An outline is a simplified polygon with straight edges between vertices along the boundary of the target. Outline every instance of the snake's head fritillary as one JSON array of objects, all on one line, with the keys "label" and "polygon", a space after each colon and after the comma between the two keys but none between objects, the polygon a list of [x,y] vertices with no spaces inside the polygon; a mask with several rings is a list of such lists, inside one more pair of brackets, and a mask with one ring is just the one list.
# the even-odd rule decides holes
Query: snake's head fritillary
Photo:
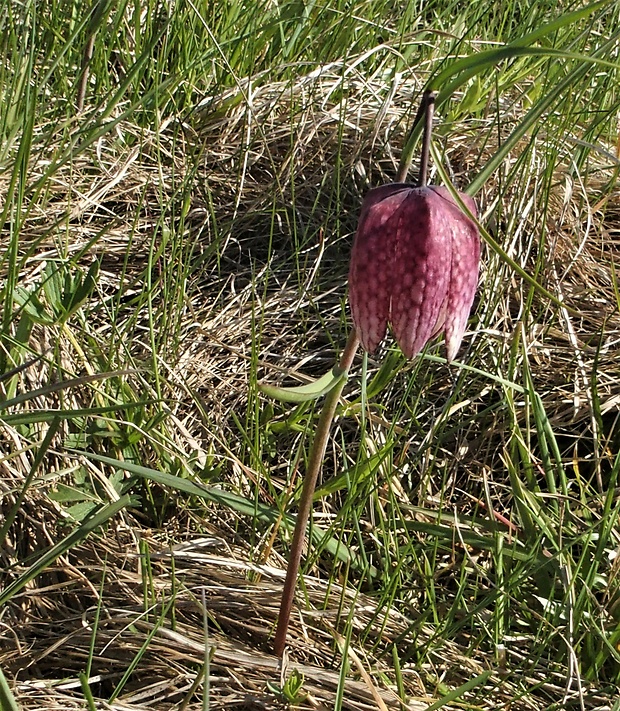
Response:
[{"label": "snake's head fritillary", "polygon": [[[353,320],[363,347],[370,352],[374,351],[385,335],[389,323],[402,350],[409,359],[415,356],[431,338],[443,331],[445,335],[448,362],[452,361],[458,350],[464,334],[478,279],[480,252],[480,237],[475,222],[463,212],[446,188],[441,186],[416,187],[397,183],[382,186],[369,191],[364,200],[352,252],[349,276],[349,296]],[[472,214],[476,216],[476,207],[472,197],[459,193],[461,199]]]}]

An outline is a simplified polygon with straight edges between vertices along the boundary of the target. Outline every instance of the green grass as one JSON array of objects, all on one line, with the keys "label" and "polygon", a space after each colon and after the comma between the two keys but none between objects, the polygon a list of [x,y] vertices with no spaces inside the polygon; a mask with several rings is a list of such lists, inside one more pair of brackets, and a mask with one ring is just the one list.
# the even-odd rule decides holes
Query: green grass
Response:
[{"label": "green grass", "polygon": [[[620,327],[616,250],[618,239],[619,3],[533,3],[359,2],[94,2],[91,9],[70,0],[42,3],[0,1],[0,40],[6,60],[0,67],[0,395],[0,707],[93,709],[99,701],[165,709],[289,703],[311,709],[313,697],[329,708],[376,708],[371,686],[389,707],[479,709],[611,708],[620,691],[618,342]],[[370,186],[393,180],[425,85],[439,89],[432,176],[475,194],[487,237],[477,301],[457,364],[447,367],[438,343],[408,363],[389,339],[377,354],[356,361],[340,402],[319,486],[290,637],[290,667],[282,676],[269,650],[297,502],[319,407],[314,402],[279,404],[259,392],[260,381],[300,385],[330,370],[347,340],[346,280],[350,245],[363,195]],[[85,83],[81,79],[89,40],[93,42]],[[407,148],[416,158],[418,132]]]}]

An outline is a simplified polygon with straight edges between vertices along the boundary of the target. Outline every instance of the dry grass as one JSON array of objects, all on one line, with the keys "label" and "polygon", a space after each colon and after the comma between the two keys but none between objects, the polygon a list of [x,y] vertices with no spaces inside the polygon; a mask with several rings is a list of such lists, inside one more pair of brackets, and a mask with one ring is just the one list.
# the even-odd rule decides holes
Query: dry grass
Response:
[{"label": "dry grass", "polygon": [[[387,88],[381,78],[362,76],[353,62],[346,72],[347,93],[342,97],[342,66],[329,66],[303,77],[295,84],[241,85],[245,100],[234,106],[233,91],[150,133],[125,122],[55,173],[53,185],[32,209],[21,231],[21,286],[38,283],[44,262],[60,254],[84,264],[102,259],[97,298],[101,303],[138,293],[151,247],[163,247],[152,269],[158,279],[174,261],[161,229],[178,230],[179,218],[168,209],[182,177],[197,167],[182,236],[188,269],[166,347],[153,354],[146,305],[136,314],[118,307],[119,318],[111,328],[106,308],[92,309],[71,340],[60,325],[38,325],[29,344],[35,353],[59,349],[64,378],[88,373],[91,361],[81,349],[115,353],[105,367],[135,367],[124,379],[131,391],[156,397],[154,385],[140,368],[157,359],[167,414],[164,427],[147,431],[140,447],[147,467],[151,444],[167,452],[171,461],[190,460],[204,467],[219,466],[219,484],[250,493],[254,481],[267,501],[274,499],[258,464],[253,467],[232,416],[247,411],[252,369],[274,381],[298,369],[310,374],[323,372],[344,340],[342,313],[349,244],[363,190],[394,175],[404,121],[420,77],[399,77]],[[584,683],[572,687],[563,669],[510,649],[506,672],[465,630],[458,639],[436,639],[431,624],[418,628],[415,605],[386,606],[382,598],[357,591],[354,577],[335,584],[319,565],[308,576],[292,622],[289,651],[282,667],[269,650],[285,562],[268,537],[249,545],[248,520],[213,504],[198,510],[180,502],[161,531],[149,530],[154,520],[140,511],[126,511],[102,534],[75,548],[9,602],[0,615],[0,666],[13,680],[22,709],[83,709],[77,676],[86,668],[97,610],[100,606],[90,685],[97,697],[108,698],[136,657],[141,658],[118,700],[97,709],[200,709],[194,683],[203,671],[205,643],[201,599],[204,590],[210,629],[210,708],[277,709],[286,705],[273,691],[296,669],[304,676],[302,708],[333,709],[342,661],[335,649],[341,634],[351,633],[344,709],[401,708],[391,649],[417,630],[409,645],[428,648],[432,664],[404,663],[401,671],[408,709],[424,709],[440,695],[434,679],[453,689],[489,669],[484,709],[542,710],[554,702],[589,709],[611,709],[609,696]],[[554,429],[575,453],[575,466],[588,466],[595,455],[591,443],[604,425],[609,442],[614,436],[620,396],[619,319],[612,262],[618,239],[617,185],[601,199],[598,190],[611,176],[601,168],[598,185],[590,178],[586,187],[558,173],[548,212],[545,268],[537,277],[580,313],[554,310],[536,296],[539,319],[518,325],[527,346],[533,377]],[[5,582],[23,567],[28,555],[62,537],[64,508],[46,495],[60,482],[67,481],[76,461],[63,453],[66,426],[55,439],[44,469],[28,491],[1,555]],[[510,344],[527,295],[522,284],[487,251],[479,309],[484,326],[471,340],[477,367],[502,375],[501,349],[484,343]],[[474,419],[456,441],[462,454],[459,465],[477,485],[495,467],[505,434],[502,417],[479,424]],[[506,227],[508,252],[531,268],[537,257],[535,183],[522,193],[503,193],[505,219],[521,221]],[[35,438],[3,424],[0,485],[8,509],[30,469]],[[476,135],[492,150],[482,117],[444,139],[455,181],[465,185],[477,154]],[[94,387],[88,384],[62,395],[40,396],[21,408],[89,407],[98,398]],[[303,435],[290,433],[274,445],[271,486],[284,491],[291,452]],[[327,466],[328,473],[355,459],[355,430],[341,422]],[[19,374],[19,392],[35,391],[53,377],[45,357]],[[484,223],[496,209],[497,191],[491,182],[480,197]],[[107,467],[79,461],[115,497]],[[452,387],[449,373],[441,371],[434,384],[434,397],[442,403]],[[599,372],[600,420],[594,414],[590,373]],[[154,290],[156,318],[164,319],[166,292]],[[386,420],[373,410],[373,437],[380,439]],[[439,409],[429,402],[422,427],[438,418]],[[29,168],[34,176],[45,171],[46,159],[40,155]],[[460,477],[451,504],[465,506]],[[320,521],[335,517],[334,504],[323,504]],[[490,273],[505,277],[498,299]],[[412,373],[405,370],[393,385],[396,391]],[[353,382],[346,398],[352,403],[359,387]],[[373,373],[382,361],[379,355],[369,363]],[[536,696],[521,692],[538,684]],[[455,543],[459,556],[472,554]],[[37,428],[40,443],[48,425]]]},{"label": "dry grass", "polygon": [[[97,696],[108,696],[137,655],[143,655],[119,702],[100,707],[114,709],[200,709],[200,703],[190,701],[194,682],[203,669],[205,642],[202,624],[201,596],[204,589],[208,618],[215,631],[209,634],[211,674],[211,703],[213,708],[277,709],[284,706],[266,685],[281,686],[294,669],[302,674],[307,698],[302,708],[332,709],[340,671],[332,647],[343,618],[350,616],[353,633],[349,654],[367,674],[366,679],[354,663],[346,681],[343,709],[376,709],[378,695],[388,708],[400,708],[391,661],[390,647],[410,629],[411,620],[394,610],[379,609],[372,597],[333,585],[328,587],[324,580],[306,576],[307,610],[293,615],[289,648],[283,664],[268,651],[283,577],[282,568],[249,563],[253,553],[216,537],[190,540],[167,550],[156,539],[148,539],[154,573],[148,587],[156,603],[145,610],[141,557],[130,533],[122,530],[74,551],[75,563],[88,572],[88,581],[70,560],[61,562],[50,575],[47,588],[30,590],[18,600],[30,613],[4,638],[3,667],[18,676],[17,690],[24,709],[73,708],[71,691],[79,688],[76,678],[86,665],[98,602],[98,589],[103,589],[97,633],[96,659],[90,682]],[[481,650],[475,657],[465,656],[458,644],[445,642],[433,652],[434,664],[430,670],[408,663],[401,670],[411,710],[424,709],[434,700],[434,689],[427,687],[431,672],[449,686],[457,686],[494,665]],[[521,681],[499,671],[490,676],[488,708],[499,708],[505,703],[518,710],[533,709],[531,700],[515,701]],[[539,668],[528,683],[540,683],[543,695],[550,699],[565,696],[562,672]],[[604,697],[588,691],[583,696],[588,708],[603,708]],[[162,609],[174,593],[176,601],[174,619],[169,611],[163,621]],[[427,640],[420,636],[416,643],[424,645],[433,634],[429,627]],[[366,642],[357,641],[363,632]]]}]

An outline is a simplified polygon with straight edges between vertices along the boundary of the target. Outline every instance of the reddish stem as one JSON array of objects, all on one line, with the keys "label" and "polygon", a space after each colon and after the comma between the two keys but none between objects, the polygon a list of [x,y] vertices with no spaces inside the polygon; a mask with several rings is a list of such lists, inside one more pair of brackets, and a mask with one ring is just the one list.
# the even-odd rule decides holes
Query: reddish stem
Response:
[{"label": "reddish stem", "polygon": [[418,124],[424,119],[425,123],[424,128],[420,165],[419,184],[423,187],[427,182],[427,177],[434,108],[437,93],[427,89],[423,94],[420,105],[412,126],[410,136],[407,140],[399,166],[396,178],[396,182],[406,182],[409,170],[413,157],[413,145],[409,145],[411,142],[411,135]]},{"label": "reddish stem", "polygon": [[436,96],[435,92],[430,91],[426,91],[424,95],[423,103],[425,114],[425,121],[423,139],[420,163],[419,182],[419,186],[423,187],[427,185],[428,169],[433,121],[435,101]]},{"label": "reddish stem", "polygon": [[[307,524],[312,506],[313,496],[328,441],[331,426],[340,395],[345,383],[344,377],[327,395],[322,409],[312,445],[298,510],[281,602],[274,642],[274,651],[277,656],[282,656],[286,642],[287,633],[293,602]],[[340,360],[339,366],[345,373],[349,371],[359,344],[356,332],[353,327]]]},{"label": "reddish stem", "polygon": [[[318,422],[314,440],[311,447],[310,456],[299,505],[282,596],[274,642],[274,651],[277,656],[282,656],[286,643],[287,634],[308,520],[311,512],[313,497],[321,467],[338,401],[345,382],[344,378],[327,394]],[[425,121],[420,167],[419,186],[425,186],[427,182],[428,167],[435,98],[437,93],[426,90],[424,94],[415,123],[424,115]],[[359,344],[355,329],[352,329],[340,361],[339,367],[344,373],[348,373]],[[397,177],[397,182],[405,182],[410,162],[405,159],[401,164]]]}]

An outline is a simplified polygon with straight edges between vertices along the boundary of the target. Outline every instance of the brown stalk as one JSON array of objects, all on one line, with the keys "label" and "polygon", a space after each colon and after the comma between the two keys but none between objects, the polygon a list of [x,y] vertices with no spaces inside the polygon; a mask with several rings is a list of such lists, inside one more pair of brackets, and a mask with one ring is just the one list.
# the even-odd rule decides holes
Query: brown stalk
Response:
[{"label": "brown stalk", "polygon": [[[419,185],[424,187],[427,182],[427,176],[430,151],[430,146],[435,100],[438,92],[427,90],[423,93],[421,102],[417,113],[412,125],[411,133],[424,118],[425,122],[420,164]],[[403,154],[397,173],[396,182],[406,182],[412,159],[413,152],[410,148],[411,152],[407,152]],[[408,139],[407,144],[411,141]]]},{"label": "brown stalk", "polygon": [[[287,634],[308,520],[311,512],[313,497],[326,448],[332,423],[339,398],[345,383],[344,377],[326,396],[313,441],[299,505],[283,590],[274,642],[274,651],[277,656],[282,656],[286,643]],[[428,167],[435,98],[435,92],[425,91],[415,123],[419,122],[424,114],[425,123],[420,164],[419,185],[424,187],[427,182]],[[359,344],[356,330],[352,328],[338,367],[344,372],[348,373]],[[409,164],[400,168],[397,177],[398,183],[406,180]]]},{"label": "brown stalk", "polygon": [[78,114],[83,111],[85,101],[91,62],[94,54],[95,40],[98,29],[103,22],[111,4],[111,0],[93,0],[93,4],[90,13],[90,17],[88,21],[86,39],[83,52],[80,73],[77,90],[76,106]]},{"label": "brown stalk", "polygon": [[[336,407],[345,382],[344,377],[327,395],[321,412],[310,454],[309,461],[299,505],[282,596],[278,621],[274,642],[275,655],[282,656],[286,642],[287,633],[293,602],[307,524],[312,504],[314,491],[323,460]],[[356,332],[353,327],[340,360],[339,367],[346,373],[350,368],[359,344]]]},{"label": "brown stalk", "polygon": [[426,91],[423,98],[422,107],[425,112],[425,121],[422,148],[420,162],[419,187],[427,186],[429,155],[430,157],[430,149],[436,93],[431,91]]},{"label": "brown stalk", "polygon": [[78,113],[82,113],[84,106],[86,93],[88,82],[90,62],[91,62],[93,56],[96,30],[93,30],[86,40],[82,60],[80,77],[78,85],[77,98],[77,109]]}]

